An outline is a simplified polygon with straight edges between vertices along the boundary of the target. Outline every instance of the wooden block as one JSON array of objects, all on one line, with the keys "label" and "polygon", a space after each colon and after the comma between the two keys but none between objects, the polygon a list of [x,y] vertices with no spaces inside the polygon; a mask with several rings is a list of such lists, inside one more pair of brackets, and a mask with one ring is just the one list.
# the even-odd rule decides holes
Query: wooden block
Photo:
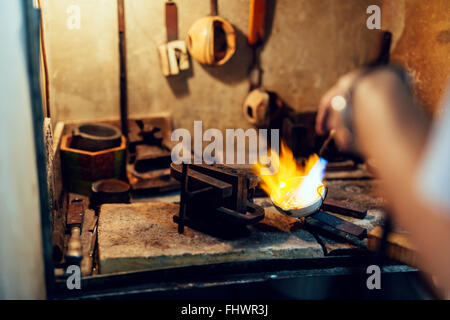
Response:
[{"label": "wooden block", "polygon": [[167,45],[165,44],[158,46],[158,52],[160,64],[161,69],[164,76],[168,76],[171,74],[170,71],[169,56],[168,58]]}]

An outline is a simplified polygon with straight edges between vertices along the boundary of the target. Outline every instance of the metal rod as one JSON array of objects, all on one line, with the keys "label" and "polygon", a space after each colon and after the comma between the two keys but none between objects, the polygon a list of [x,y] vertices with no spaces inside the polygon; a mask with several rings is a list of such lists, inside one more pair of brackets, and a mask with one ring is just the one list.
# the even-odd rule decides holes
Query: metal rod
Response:
[{"label": "metal rod", "polygon": [[329,134],[329,135],[325,141],[320,149],[319,153],[319,157],[322,157],[323,154],[326,149],[331,141],[334,137],[336,132],[335,129],[332,129]]},{"label": "metal rod", "polygon": [[180,204],[179,218],[178,225],[178,233],[181,234],[184,232],[184,220],[185,214],[187,207],[187,202],[188,180],[188,166],[185,162],[182,165],[182,178],[181,183]]}]

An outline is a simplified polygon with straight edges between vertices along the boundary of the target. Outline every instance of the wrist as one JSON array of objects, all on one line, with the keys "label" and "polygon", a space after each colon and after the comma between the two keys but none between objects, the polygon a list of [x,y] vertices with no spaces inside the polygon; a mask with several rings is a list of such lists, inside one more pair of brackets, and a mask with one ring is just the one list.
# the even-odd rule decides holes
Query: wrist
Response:
[{"label": "wrist", "polygon": [[341,95],[335,96],[331,101],[331,108],[340,116],[340,125],[337,131],[345,132],[348,140],[356,142],[355,126],[360,128],[362,124],[371,119],[363,116],[378,111],[385,106],[389,105],[390,97],[394,98],[400,91],[405,91],[403,87],[404,83],[409,87],[406,74],[402,69],[394,66],[383,66],[379,67],[366,69],[359,71],[347,85],[349,89]]},{"label": "wrist", "polygon": [[[356,97],[360,98],[369,92],[373,95],[379,94],[383,91],[396,87],[402,87],[410,94],[412,94],[412,88],[411,79],[408,75],[405,69],[395,65],[384,65],[365,69],[360,74],[353,82],[348,92],[348,96],[350,103],[350,105],[354,107],[356,102]],[[359,99],[360,101],[365,99]]]}]

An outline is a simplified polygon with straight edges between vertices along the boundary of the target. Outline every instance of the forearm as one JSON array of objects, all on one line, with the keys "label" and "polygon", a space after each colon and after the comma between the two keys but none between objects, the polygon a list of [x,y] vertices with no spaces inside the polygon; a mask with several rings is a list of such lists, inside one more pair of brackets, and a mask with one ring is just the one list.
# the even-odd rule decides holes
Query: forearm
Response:
[{"label": "forearm", "polygon": [[389,71],[378,71],[359,81],[355,87],[353,98],[353,117],[357,144],[364,155],[374,161],[378,170],[377,174],[386,184],[385,188],[389,188],[390,194],[395,194],[403,189],[407,181],[410,186],[414,178],[412,173],[416,171],[424,149],[429,130],[430,120],[415,104],[412,97],[395,74]]},{"label": "forearm", "polygon": [[447,251],[450,245],[450,220],[435,212],[441,208],[436,208],[430,203],[423,203],[417,192],[416,174],[424,148],[429,129],[430,122],[426,115],[418,108],[398,78],[388,71],[381,71],[362,80],[355,88],[353,100],[354,109],[353,114],[357,142],[363,154],[368,158],[372,159],[376,165],[378,175],[382,182],[384,195],[390,203],[396,221],[404,228],[411,232],[414,241],[422,257],[421,261],[427,270],[436,274],[450,287],[449,271],[450,267],[450,256]]}]

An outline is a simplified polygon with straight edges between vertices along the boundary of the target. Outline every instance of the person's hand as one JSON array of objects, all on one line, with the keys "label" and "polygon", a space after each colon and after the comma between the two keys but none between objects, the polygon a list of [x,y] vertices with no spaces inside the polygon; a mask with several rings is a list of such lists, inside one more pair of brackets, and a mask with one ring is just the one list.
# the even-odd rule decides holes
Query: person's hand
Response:
[{"label": "person's hand", "polygon": [[334,138],[338,146],[342,150],[348,150],[352,148],[353,144],[353,137],[342,121],[341,117],[337,111],[333,110],[331,102],[335,96],[346,96],[355,81],[361,74],[363,70],[356,70],[341,77],[333,87],[327,91],[320,101],[320,102],[316,119],[316,132],[320,135],[324,135],[334,129]]}]

